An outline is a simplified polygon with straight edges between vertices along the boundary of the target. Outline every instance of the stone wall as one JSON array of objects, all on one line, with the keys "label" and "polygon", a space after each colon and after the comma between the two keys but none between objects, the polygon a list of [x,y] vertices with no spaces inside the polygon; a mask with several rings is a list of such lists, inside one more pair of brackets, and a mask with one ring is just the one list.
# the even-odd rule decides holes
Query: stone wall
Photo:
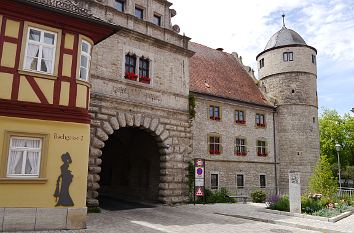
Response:
[{"label": "stone wall", "polygon": [[[273,49],[267,52],[263,53],[257,57],[258,69],[258,74],[260,79],[274,74],[292,72],[304,72],[308,73],[317,74],[317,65],[312,63],[312,55],[316,55],[317,53],[312,47],[306,46],[293,46],[289,45],[289,46]],[[283,61],[283,52],[293,52],[293,61],[286,61],[288,62]],[[264,67],[260,68],[259,63],[260,59],[264,59]]]},{"label": "stone wall", "polygon": [[[317,78],[317,65],[312,63],[312,56],[317,53],[312,47],[304,46],[290,46],[275,48],[260,55],[257,60],[264,58],[264,67],[259,69],[259,73],[263,89],[267,95],[275,99],[275,104],[277,105],[276,116],[276,141],[280,171],[280,175],[279,185],[281,193],[288,193],[288,175],[289,171],[299,171],[301,176],[301,188],[304,193],[307,189],[309,176],[311,176],[315,165],[319,157],[320,151],[319,138],[318,115]],[[283,52],[289,52],[292,51],[294,56],[292,61],[283,61]]]},{"label": "stone wall", "polygon": [[158,143],[160,155],[160,173],[159,196],[159,201],[170,204],[188,201],[187,173],[188,161],[191,161],[191,134],[187,114],[173,111],[165,111],[147,106],[139,106],[128,103],[101,98],[97,98],[93,96],[90,108],[90,113],[92,118],[91,127],[91,140],[88,183],[87,204],[90,206],[96,206],[99,204],[97,199],[99,186],[98,182],[99,178],[102,151],[100,150],[104,147],[104,143],[114,131],[124,127],[138,127],[147,131],[153,136]]},{"label": "stone wall", "polygon": [[[160,154],[160,170],[159,201],[170,204],[187,201],[188,193],[186,169],[191,158],[191,133],[188,112],[189,68],[188,58],[194,54],[188,50],[188,38],[180,35],[173,31],[169,21],[172,15],[169,2],[162,0],[127,0],[125,13],[115,10],[113,1],[109,0],[102,1],[87,1],[93,15],[103,20],[120,26],[121,30],[114,35],[97,45],[93,50],[90,82],[92,86],[90,103],[91,125],[91,139],[88,182],[87,205],[96,207],[99,203],[97,199],[99,186],[102,149],[106,141],[113,132],[123,127],[138,127],[150,133],[158,143]],[[150,83],[129,80],[125,78],[125,57],[128,53],[137,57],[137,65],[135,73],[139,73],[139,58],[149,59],[149,71]],[[146,10],[144,19],[139,19],[134,16],[135,3]],[[163,23],[161,27],[152,23],[154,11],[162,16]]]},{"label": "stone wall", "polygon": [[[273,123],[273,109],[270,107],[259,106],[245,103],[197,94],[196,94],[196,116],[192,126],[193,138],[193,156],[196,158],[202,158],[206,159],[206,187],[210,187],[210,173],[219,174],[219,187],[227,187],[231,192],[235,192],[236,183],[235,179],[236,173],[244,174],[245,179],[245,186],[248,187],[237,191],[247,195],[253,190],[259,187],[259,174],[266,174],[267,186],[275,192],[275,177]],[[219,155],[209,155],[208,134],[215,133],[220,136],[222,144],[222,153]],[[247,156],[235,156],[235,141],[236,137],[246,139],[247,151]],[[221,120],[217,121],[209,119],[209,105],[216,105],[221,107]],[[256,145],[257,140],[266,140],[268,156],[264,157],[257,156]],[[243,110],[246,116],[246,124],[244,125],[235,123],[235,110]],[[255,123],[255,117],[256,113],[264,114],[266,121],[266,128],[257,127]]]}]

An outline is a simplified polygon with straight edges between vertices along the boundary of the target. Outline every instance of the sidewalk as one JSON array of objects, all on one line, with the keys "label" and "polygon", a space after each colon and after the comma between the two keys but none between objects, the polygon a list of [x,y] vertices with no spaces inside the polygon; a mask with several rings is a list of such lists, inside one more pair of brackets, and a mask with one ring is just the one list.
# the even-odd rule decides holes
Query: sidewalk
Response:
[{"label": "sidewalk", "polygon": [[[354,215],[352,215],[339,221],[335,223],[328,222],[298,217],[282,215],[264,212],[265,204],[254,204],[256,203],[241,204],[228,204],[200,205],[199,204],[197,208],[203,209],[211,213],[227,216],[240,218],[269,223],[286,226],[294,227],[302,229],[318,231],[322,232],[345,233],[354,233]],[[196,206],[190,205],[189,208],[196,208]]]}]

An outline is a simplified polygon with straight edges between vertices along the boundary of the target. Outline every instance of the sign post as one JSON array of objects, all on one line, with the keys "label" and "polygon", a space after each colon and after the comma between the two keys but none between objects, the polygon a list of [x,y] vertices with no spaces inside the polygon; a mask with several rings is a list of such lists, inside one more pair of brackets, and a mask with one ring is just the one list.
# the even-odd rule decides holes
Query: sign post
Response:
[{"label": "sign post", "polygon": [[205,160],[203,159],[198,158],[194,160],[195,173],[194,186],[194,206],[195,204],[195,198],[198,197],[204,197],[204,205],[205,203]]}]

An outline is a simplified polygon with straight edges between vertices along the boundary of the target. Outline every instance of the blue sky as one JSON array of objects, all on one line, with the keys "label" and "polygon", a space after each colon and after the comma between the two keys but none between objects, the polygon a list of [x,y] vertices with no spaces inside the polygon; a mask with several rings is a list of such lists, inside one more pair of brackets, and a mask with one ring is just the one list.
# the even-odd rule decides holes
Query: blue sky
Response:
[{"label": "blue sky", "polygon": [[293,0],[289,1],[281,0],[249,0],[245,1],[231,0],[221,0],[217,1],[205,0],[170,0],[173,4],[172,8],[178,12],[171,22],[180,26],[181,32],[192,38],[192,41],[200,43],[213,48],[224,48],[227,53],[236,52],[243,57],[243,63],[250,66],[256,71],[256,55],[263,50],[270,37],[282,27],[282,13],[286,13],[286,26],[298,32],[305,40],[308,45],[315,47],[318,51],[317,61],[318,67],[318,89],[320,113],[322,108],[336,109],[340,114],[349,113],[354,106],[354,0]]}]

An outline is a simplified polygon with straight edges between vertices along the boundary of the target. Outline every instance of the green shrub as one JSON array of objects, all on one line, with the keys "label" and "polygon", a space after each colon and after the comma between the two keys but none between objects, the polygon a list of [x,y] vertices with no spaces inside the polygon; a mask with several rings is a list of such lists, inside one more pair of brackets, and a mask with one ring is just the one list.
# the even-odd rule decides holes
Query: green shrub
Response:
[{"label": "green shrub", "polygon": [[257,190],[251,193],[251,195],[252,201],[256,203],[264,203],[266,200],[266,193],[264,191],[260,190]]},{"label": "green shrub", "polygon": [[338,183],[336,179],[333,175],[330,164],[327,157],[325,156],[321,156],[316,166],[313,174],[310,178],[309,183],[309,189],[311,193],[314,193],[321,194],[325,197],[333,197],[337,192]]},{"label": "green shrub", "polygon": [[90,213],[101,213],[101,209],[98,207],[88,207],[87,212]]},{"label": "green shrub", "polygon": [[275,196],[271,198],[275,200],[272,202],[268,202],[268,208],[275,210],[284,211],[290,212],[290,208],[289,199],[287,195],[285,195],[278,198],[274,198],[278,196]]},{"label": "green shrub", "polygon": [[[212,191],[208,189],[205,189],[205,199],[206,203],[234,203],[234,200],[227,197],[229,195],[227,189],[225,188],[221,188],[221,189],[216,191]],[[199,197],[196,199],[196,203],[200,204],[204,203],[204,197]]]},{"label": "green shrub", "polygon": [[349,210],[349,207],[345,205],[339,205],[335,207],[337,208],[324,208],[320,210],[313,213],[311,214],[317,216],[326,217],[328,218],[336,216],[340,214]]},{"label": "green shrub", "polygon": [[325,206],[321,201],[310,197],[304,196],[302,196],[301,199],[301,205],[302,213],[304,213],[311,214],[324,208],[325,208]]}]

